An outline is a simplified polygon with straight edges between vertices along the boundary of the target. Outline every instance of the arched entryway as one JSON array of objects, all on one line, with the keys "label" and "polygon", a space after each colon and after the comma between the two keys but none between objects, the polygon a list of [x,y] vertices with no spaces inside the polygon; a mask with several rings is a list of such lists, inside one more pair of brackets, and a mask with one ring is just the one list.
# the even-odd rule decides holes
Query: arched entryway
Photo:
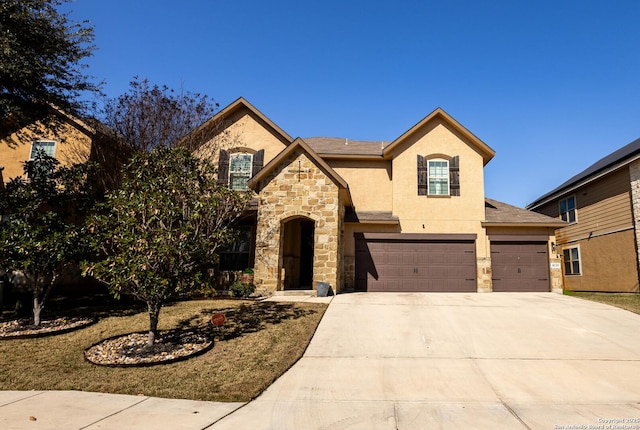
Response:
[{"label": "arched entryway", "polygon": [[313,220],[302,217],[297,217],[283,221],[282,230],[280,260],[283,275],[282,286],[284,290],[295,290],[297,289],[308,290],[313,288],[314,245],[315,223]]}]

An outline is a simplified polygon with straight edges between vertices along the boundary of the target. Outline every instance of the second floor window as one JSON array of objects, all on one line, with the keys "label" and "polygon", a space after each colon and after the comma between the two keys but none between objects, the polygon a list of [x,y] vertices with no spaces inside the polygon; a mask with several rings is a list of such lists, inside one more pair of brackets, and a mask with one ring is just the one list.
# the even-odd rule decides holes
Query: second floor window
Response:
[{"label": "second floor window", "polygon": [[55,141],[35,140],[32,144],[30,156],[30,160],[35,160],[38,150],[42,150],[47,156],[54,157],[55,155]]},{"label": "second floor window", "polygon": [[575,196],[572,196],[559,202],[559,206],[560,216],[562,220],[571,223],[576,223],[576,207]]},{"label": "second floor window", "polygon": [[248,190],[247,183],[252,175],[252,167],[253,155],[246,153],[234,153],[230,154],[229,163],[229,187],[234,190]]},{"label": "second floor window", "polygon": [[449,195],[449,162],[446,160],[437,159],[428,161],[428,195]]}]

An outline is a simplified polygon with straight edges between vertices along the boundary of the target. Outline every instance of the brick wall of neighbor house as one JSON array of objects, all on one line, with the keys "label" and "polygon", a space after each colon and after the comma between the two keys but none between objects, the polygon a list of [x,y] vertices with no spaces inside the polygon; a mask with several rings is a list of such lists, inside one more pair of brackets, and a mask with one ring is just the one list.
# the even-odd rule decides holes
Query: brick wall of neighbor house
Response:
[{"label": "brick wall of neighbor house", "polygon": [[265,186],[260,190],[257,223],[255,270],[255,283],[259,290],[270,292],[282,289],[285,275],[282,271],[281,256],[281,232],[284,221],[298,217],[306,218],[315,222],[314,241],[314,260],[313,287],[318,282],[328,282],[336,293],[341,287],[342,258],[341,254],[342,224],[344,208],[340,201],[338,188],[327,175],[310,160],[302,149],[298,149],[281,163],[282,167],[274,170],[264,180]]}]

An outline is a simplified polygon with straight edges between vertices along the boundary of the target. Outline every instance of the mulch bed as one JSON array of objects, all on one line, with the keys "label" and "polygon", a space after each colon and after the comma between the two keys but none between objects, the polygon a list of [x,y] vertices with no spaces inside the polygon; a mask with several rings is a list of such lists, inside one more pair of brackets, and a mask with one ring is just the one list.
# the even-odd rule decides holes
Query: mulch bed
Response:
[{"label": "mulch bed", "polygon": [[106,339],[92,346],[85,351],[85,358],[95,364],[114,367],[147,366],[159,364],[166,364],[186,359],[204,353],[213,347],[213,340],[205,334],[193,331],[173,330],[158,333],[153,346],[147,346],[148,332],[132,333]]},{"label": "mulch bed", "polygon": [[96,322],[96,319],[91,317],[61,317],[49,320],[42,320],[40,325],[36,326],[32,324],[32,320],[27,318],[8,321],[0,322],[0,340],[5,339],[13,339],[39,337],[60,334],[88,326]]}]

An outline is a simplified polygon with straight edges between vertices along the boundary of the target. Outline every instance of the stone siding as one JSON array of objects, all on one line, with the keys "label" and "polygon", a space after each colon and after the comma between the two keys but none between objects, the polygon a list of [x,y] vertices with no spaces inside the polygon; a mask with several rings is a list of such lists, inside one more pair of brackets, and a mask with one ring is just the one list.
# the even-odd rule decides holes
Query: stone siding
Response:
[{"label": "stone siding", "polygon": [[341,240],[344,209],[340,201],[338,186],[314,163],[302,149],[298,148],[260,183],[257,225],[255,268],[255,283],[259,290],[270,292],[283,290],[286,273],[283,266],[283,226],[286,221],[297,218],[303,218],[314,221],[313,288],[320,282],[328,282],[335,293],[339,290],[341,281],[342,253]]},{"label": "stone siding", "polygon": [[635,230],[636,258],[640,268],[640,249],[637,248],[640,244],[640,160],[636,160],[629,165],[629,169],[631,189],[632,208],[633,218],[633,222]]}]

